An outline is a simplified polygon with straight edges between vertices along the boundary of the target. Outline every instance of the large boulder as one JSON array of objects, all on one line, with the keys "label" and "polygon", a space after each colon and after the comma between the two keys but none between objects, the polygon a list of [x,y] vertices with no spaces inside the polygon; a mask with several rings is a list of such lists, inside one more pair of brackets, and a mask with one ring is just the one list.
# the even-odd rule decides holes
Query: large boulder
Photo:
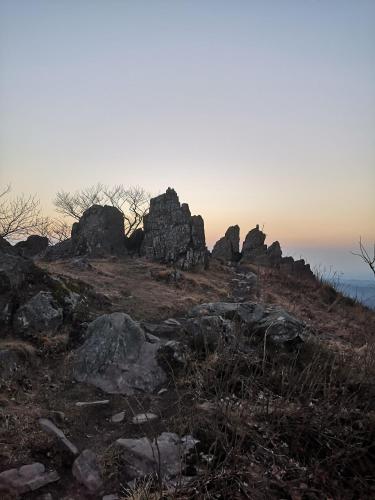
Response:
[{"label": "large boulder", "polygon": [[69,239],[62,241],[48,247],[45,251],[43,255],[43,259],[50,261],[68,258],[72,256],[72,241],[69,237]]},{"label": "large boulder", "polygon": [[44,291],[40,291],[16,311],[13,321],[14,330],[18,333],[26,335],[31,335],[39,333],[52,334],[56,333],[63,322],[63,310],[55,301],[51,292]]},{"label": "large boulder", "polygon": [[216,350],[219,346],[223,346],[231,340],[233,339],[233,322],[220,316],[197,316],[199,317],[189,318],[185,324],[185,328],[189,338],[189,345],[195,350],[207,354]]},{"label": "large boulder", "polygon": [[125,253],[124,228],[124,216],[118,209],[112,206],[106,206],[94,205],[85,211],[79,221],[72,226],[71,238],[72,254],[76,256],[83,255],[88,255],[92,257],[102,257],[108,255],[121,255]]},{"label": "large boulder", "polygon": [[239,256],[239,249],[240,229],[238,225],[235,225],[228,228],[223,238],[217,241],[212,251],[212,257],[219,260],[226,261],[234,261],[238,260]]},{"label": "large boulder", "polygon": [[151,198],[149,214],[144,217],[144,239],[142,245],[142,254],[149,258],[160,262],[173,264],[180,268],[185,270],[193,268],[196,266],[206,266],[207,262],[207,252],[205,240],[204,223],[201,216],[191,216],[188,204],[180,204],[177,194],[173,189],[168,188],[166,193],[152,199]]},{"label": "large boulder", "polygon": [[132,232],[130,236],[126,237],[125,238],[125,244],[126,248],[130,254],[133,254],[140,255],[142,243],[144,238],[144,232],[142,228],[139,228]]},{"label": "large boulder", "polygon": [[14,248],[17,254],[26,257],[33,257],[41,253],[48,248],[48,238],[37,235],[30,235],[25,241],[21,241],[17,243]]},{"label": "large boulder", "polygon": [[16,253],[13,246],[4,238],[0,236],[0,252],[5,253],[16,254]]},{"label": "large boulder", "polygon": [[166,375],[157,362],[157,353],[160,346],[160,339],[154,338],[152,342],[148,341],[144,332],[136,322],[129,316],[123,313],[114,313],[106,315],[102,315],[88,325],[87,341],[74,353],[73,372],[75,377],[78,381],[90,383],[109,393],[132,394],[138,392],[152,392],[166,380]]}]

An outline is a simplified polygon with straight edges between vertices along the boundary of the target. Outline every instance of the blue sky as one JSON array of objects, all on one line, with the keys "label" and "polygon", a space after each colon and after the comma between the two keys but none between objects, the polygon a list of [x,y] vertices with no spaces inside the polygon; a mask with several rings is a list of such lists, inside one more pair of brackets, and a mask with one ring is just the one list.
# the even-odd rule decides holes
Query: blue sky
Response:
[{"label": "blue sky", "polygon": [[270,240],[277,239],[293,254],[314,254],[326,264],[356,275],[367,272],[349,253],[361,235],[370,243],[375,237],[375,78],[374,49],[375,1],[315,0],[293,1],[98,1],[92,0],[0,1],[0,182],[11,182],[15,191],[38,192],[46,211],[53,212],[52,199],[58,189],[72,190],[98,182],[139,184],[156,194],[172,185],[195,213],[203,214],[209,243],[213,243],[230,224],[239,223],[242,235],[257,223],[264,224]]}]

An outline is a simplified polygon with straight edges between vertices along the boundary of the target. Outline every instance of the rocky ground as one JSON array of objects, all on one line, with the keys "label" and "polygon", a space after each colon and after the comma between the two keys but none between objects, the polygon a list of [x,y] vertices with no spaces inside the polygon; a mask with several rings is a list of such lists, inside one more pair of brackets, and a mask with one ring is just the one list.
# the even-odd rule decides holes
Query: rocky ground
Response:
[{"label": "rocky ground", "polygon": [[12,320],[3,327],[0,345],[0,478],[1,498],[60,499],[190,499],[194,498],[223,499],[249,498],[270,499],[373,498],[375,494],[374,460],[375,456],[375,357],[374,353],[375,313],[335,292],[331,287],[311,278],[296,278],[279,271],[252,265],[227,265],[212,261],[209,270],[188,273],[136,257],[113,257],[104,259],[73,258],[51,262],[37,261],[37,268],[26,268],[15,281],[16,270],[26,262],[6,258],[0,281],[2,297],[12,305]]}]

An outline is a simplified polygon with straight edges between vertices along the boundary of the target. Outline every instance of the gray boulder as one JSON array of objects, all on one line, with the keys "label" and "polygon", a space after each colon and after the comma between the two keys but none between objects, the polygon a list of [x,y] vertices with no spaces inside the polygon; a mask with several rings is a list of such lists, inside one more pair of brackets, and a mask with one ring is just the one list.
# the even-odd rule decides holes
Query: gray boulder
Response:
[{"label": "gray boulder", "polygon": [[160,342],[148,342],[143,331],[137,323],[133,321],[131,317],[123,313],[114,313],[101,316],[89,324],[86,342],[75,352],[73,371],[75,377],[78,381],[90,383],[109,393],[132,394],[138,392],[152,392],[166,380],[166,375],[157,362],[157,352],[160,346]]},{"label": "gray boulder", "polygon": [[166,193],[151,199],[149,212],[144,218],[144,237],[141,250],[142,254],[149,258],[160,262],[173,264],[182,269],[187,270],[199,266],[206,266],[207,262],[207,252],[205,240],[204,223],[201,216],[191,216],[189,208],[187,204],[180,204],[177,194],[173,189],[168,188]]},{"label": "gray boulder", "polygon": [[63,322],[63,309],[57,305],[51,292],[41,291],[28,301],[20,307],[19,307],[14,316],[13,323],[14,331],[25,334],[31,334],[40,333],[55,334]]},{"label": "gray boulder", "polygon": [[219,260],[224,261],[234,261],[238,260],[239,254],[239,249],[240,229],[238,225],[236,225],[228,228],[223,238],[217,241],[212,251],[212,257]]},{"label": "gray boulder", "polygon": [[85,211],[79,221],[72,226],[71,240],[72,254],[76,256],[83,255],[87,255],[93,257],[102,257],[108,255],[121,255],[125,253],[124,226],[124,216],[118,209],[112,206],[106,206],[94,205]]},{"label": "gray boulder", "polygon": [[131,480],[144,477],[150,475],[158,475],[160,479],[170,480],[184,475],[184,471],[187,455],[195,446],[199,442],[191,436],[185,436],[181,438],[176,434],[168,432],[164,432],[156,438],[152,440],[146,437],[135,439],[119,439],[115,442],[123,451],[123,455],[126,463],[125,472],[127,479]]},{"label": "gray boulder", "polygon": [[7,493],[16,497],[25,493],[34,491],[46,485],[59,480],[59,476],[56,471],[46,471],[45,466],[40,463],[31,463],[33,464],[25,465],[17,469],[11,469],[0,473],[0,492]]}]

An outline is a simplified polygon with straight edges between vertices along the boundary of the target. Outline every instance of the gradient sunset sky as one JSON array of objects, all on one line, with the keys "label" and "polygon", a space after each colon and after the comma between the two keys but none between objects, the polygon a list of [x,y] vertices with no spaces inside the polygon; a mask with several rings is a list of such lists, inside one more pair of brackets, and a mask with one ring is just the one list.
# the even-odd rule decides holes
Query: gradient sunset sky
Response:
[{"label": "gradient sunset sky", "polygon": [[365,266],[349,253],[356,248],[359,235],[370,244],[375,240],[375,0],[355,0],[163,1],[89,0],[0,0],[0,184],[11,183],[14,192],[37,192],[47,213],[53,213],[52,201],[58,189],[73,190],[96,183],[141,185],[156,195],[174,186],[181,200],[189,203],[192,212],[204,216],[208,245],[212,245],[230,224],[240,224],[242,238],[257,223],[264,227],[269,243],[278,238],[286,254],[306,256],[310,262],[351,276],[372,278]]}]

